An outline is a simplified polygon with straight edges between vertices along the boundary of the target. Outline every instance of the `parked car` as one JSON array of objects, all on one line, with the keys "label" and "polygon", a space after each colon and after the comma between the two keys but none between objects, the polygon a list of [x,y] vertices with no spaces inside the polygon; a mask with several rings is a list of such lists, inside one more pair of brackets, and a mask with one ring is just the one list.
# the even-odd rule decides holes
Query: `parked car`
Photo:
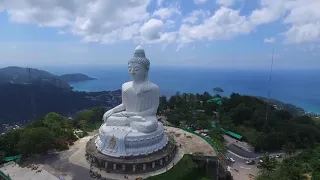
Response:
[{"label": "parked car", "polygon": [[246,161],[247,166],[248,165],[252,165],[255,164],[255,161],[253,160],[250,160]]},{"label": "parked car", "polygon": [[228,160],[233,163],[235,163],[235,160],[233,158],[229,157]]},{"label": "parked car", "polygon": [[258,160],[260,161],[258,162],[263,163],[263,160],[261,159]]}]

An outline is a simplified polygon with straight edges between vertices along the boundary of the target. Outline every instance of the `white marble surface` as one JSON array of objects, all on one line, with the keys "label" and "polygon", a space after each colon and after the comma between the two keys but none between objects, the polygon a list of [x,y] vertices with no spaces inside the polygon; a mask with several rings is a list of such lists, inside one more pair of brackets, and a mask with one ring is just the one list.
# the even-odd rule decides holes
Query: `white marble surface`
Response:
[{"label": "white marble surface", "polygon": [[99,151],[104,154],[115,157],[126,156],[134,156],[148,154],[162,149],[168,142],[168,137],[165,135],[163,125],[157,120],[156,115],[157,109],[159,105],[159,101],[160,91],[158,86],[148,80],[148,72],[150,68],[150,61],[146,58],[145,53],[142,47],[138,46],[135,51],[133,58],[130,59],[128,63],[128,71],[132,80],[123,84],[121,89],[122,91],[122,103],[119,105],[108,111],[104,114],[103,119],[106,122],[99,128],[99,135],[96,141],[96,145]]}]

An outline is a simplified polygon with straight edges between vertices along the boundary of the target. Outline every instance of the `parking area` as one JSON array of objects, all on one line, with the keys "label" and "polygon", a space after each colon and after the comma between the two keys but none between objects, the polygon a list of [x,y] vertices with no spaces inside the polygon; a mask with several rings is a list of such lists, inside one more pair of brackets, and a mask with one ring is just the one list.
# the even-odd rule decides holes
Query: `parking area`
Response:
[{"label": "parking area", "polygon": [[234,163],[230,162],[229,163],[231,173],[235,180],[251,180],[258,174],[259,170],[257,167],[257,162],[256,160],[256,164],[248,165],[246,163],[247,160],[242,159],[230,153],[225,154],[227,155],[225,156],[230,157],[235,161]]},{"label": "parking area", "polygon": [[58,178],[50,173],[44,169],[43,169],[42,165],[33,165],[35,164],[30,165],[27,167],[22,167],[17,164],[13,162],[11,162],[4,165],[4,166],[0,168],[0,170],[6,174],[7,174],[14,180],[58,180]]}]

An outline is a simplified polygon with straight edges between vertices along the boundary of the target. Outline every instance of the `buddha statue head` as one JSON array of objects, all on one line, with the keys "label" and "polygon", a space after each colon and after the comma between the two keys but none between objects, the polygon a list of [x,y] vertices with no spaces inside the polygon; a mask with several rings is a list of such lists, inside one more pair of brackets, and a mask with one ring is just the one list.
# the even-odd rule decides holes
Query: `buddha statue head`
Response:
[{"label": "buddha statue head", "polygon": [[139,45],[135,50],[133,58],[130,59],[128,63],[128,71],[131,77],[132,81],[137,82],[143,82],[147,80],[150,66],[150,61],[146,58],[145,53],[143,48]]}]

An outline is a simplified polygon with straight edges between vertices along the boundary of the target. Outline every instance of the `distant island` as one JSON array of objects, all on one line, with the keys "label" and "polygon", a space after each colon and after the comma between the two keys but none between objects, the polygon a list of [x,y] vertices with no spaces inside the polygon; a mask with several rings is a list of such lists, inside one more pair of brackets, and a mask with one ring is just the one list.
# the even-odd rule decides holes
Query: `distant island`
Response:
[{"label": "distant island", "polygon": [[73,74],[67,74],[59,76],[60,79],[65,81],[68,82],[78,82],[83,81],[94,80],[97,78],[90,77],[84,74],[79,73],[75,73]]},{"label": "distant island", "polygon": [[22,84],[50,84],[59,87],[68,89],[72,89],[71,84],[70,86],[69,82],[77,82],[91,80],[96,79],[80,73],[69,74],[58,76],[46,71],[33,68],[26,68],[14,66],[8,66],[10,67],[1,68],[0,71],[0,85],[1,83]]}]

